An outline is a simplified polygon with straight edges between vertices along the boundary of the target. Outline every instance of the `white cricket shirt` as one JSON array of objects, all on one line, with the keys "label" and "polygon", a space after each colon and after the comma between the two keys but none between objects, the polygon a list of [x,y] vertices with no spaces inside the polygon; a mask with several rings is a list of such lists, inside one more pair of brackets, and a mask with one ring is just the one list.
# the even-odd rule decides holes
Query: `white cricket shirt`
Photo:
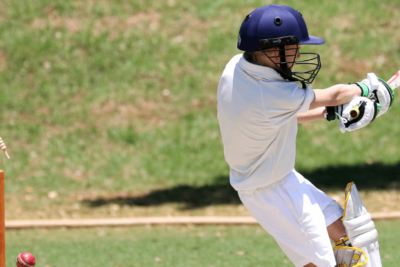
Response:
[{"label": "white cricket shirt", "polygon": [[296,114],[308,111],[310,104],[314,98],[314,93],[309,85],[306,89],[301,88],[298,83],[285,81],[274,69],[250,63],[244,59],[242,53],[232,58],[226,66],[219,83],[217,96],[218,102],[218,117],[224,148],[225,158],[230,167],[230,183],[237,191],[246,190],[254,190],[259,187],[266,186],[283,178],[294,169],[296,150],[296,139],[298,127]]}]

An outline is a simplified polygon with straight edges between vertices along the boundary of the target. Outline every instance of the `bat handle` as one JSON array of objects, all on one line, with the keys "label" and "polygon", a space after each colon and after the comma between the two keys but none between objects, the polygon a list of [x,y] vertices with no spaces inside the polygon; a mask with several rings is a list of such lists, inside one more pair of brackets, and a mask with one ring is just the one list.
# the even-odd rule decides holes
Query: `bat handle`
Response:
[{"label": "bat handle", "polygon": [[354,107],[353,107],[351,111],[350,110],[350,115],[352,119],[356,119],[359,115],[360,111],[359,110],[359,105],[358,105]]}]

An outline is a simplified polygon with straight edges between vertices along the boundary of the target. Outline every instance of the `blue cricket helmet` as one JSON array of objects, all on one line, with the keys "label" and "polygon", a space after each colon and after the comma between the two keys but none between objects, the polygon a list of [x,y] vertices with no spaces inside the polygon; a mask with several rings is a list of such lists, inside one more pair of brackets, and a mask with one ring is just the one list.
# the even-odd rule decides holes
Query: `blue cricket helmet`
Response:
[{"label": "blue cricket helmet", "polygon": [[258,42],[262,39],[270,39],[288,36],[294,36],[298,38],[299,42],[298,44],[313,45],[319,45],[325,43],[323,39],[313,36],[309,36],[306,24],[300,12],[288,6],[280,5],[268,5],[259,8],[251,12],[244,20],[240,28],[237,46],[238,49],[244,51],[255,51],[260,50]]},{"label": "blue cricket helmet", "polygon": [[[262,51],[273,63],[276,69],[285,80],[301,82],[303,88],[306,88],[306,84],[311,84],[321,68],[320,56],[315,53],[299,53],[299,45],[317,45],[325,43],[323,39],[313,36],[309,36],[306,24],[300,12],[290,7],[282,5],[268,5],[259,8],[250,13],[244,20],[240,28],[237,45],[238,49],[246,52],[257,51]],[[279,52],[279,56],[270,56],[265,51],[270,48],[276,47]],[[308,56],[306,60],[296,60],[298,55]],[[293,71],[295,63],[302,68],[301,71]],[[292,54],[295,50],[294,56],[285,57],[288,52]]]}]

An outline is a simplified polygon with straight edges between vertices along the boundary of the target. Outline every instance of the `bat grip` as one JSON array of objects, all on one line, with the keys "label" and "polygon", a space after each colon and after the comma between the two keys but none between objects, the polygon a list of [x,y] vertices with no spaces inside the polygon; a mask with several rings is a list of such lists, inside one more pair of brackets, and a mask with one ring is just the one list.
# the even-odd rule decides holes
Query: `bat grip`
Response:
[{"label": "bat grip", "polygon": [[351,111],[350,110],[350,115],[352,119],[354,119],[358,117],[360,112],[359,109],[359,105],[358,105],[354,107],[353,107]]}]

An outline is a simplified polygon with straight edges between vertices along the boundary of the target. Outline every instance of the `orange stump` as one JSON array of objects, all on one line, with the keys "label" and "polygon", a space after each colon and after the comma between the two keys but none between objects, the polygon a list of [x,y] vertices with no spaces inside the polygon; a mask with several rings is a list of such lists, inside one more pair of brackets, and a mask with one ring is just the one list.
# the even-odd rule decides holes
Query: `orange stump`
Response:
[{"label": "orange stump", "polygon": [[4,173],[1,169],[0,172],[0,267],[6,267],[5,246],[5,208],[4,191]]}]

